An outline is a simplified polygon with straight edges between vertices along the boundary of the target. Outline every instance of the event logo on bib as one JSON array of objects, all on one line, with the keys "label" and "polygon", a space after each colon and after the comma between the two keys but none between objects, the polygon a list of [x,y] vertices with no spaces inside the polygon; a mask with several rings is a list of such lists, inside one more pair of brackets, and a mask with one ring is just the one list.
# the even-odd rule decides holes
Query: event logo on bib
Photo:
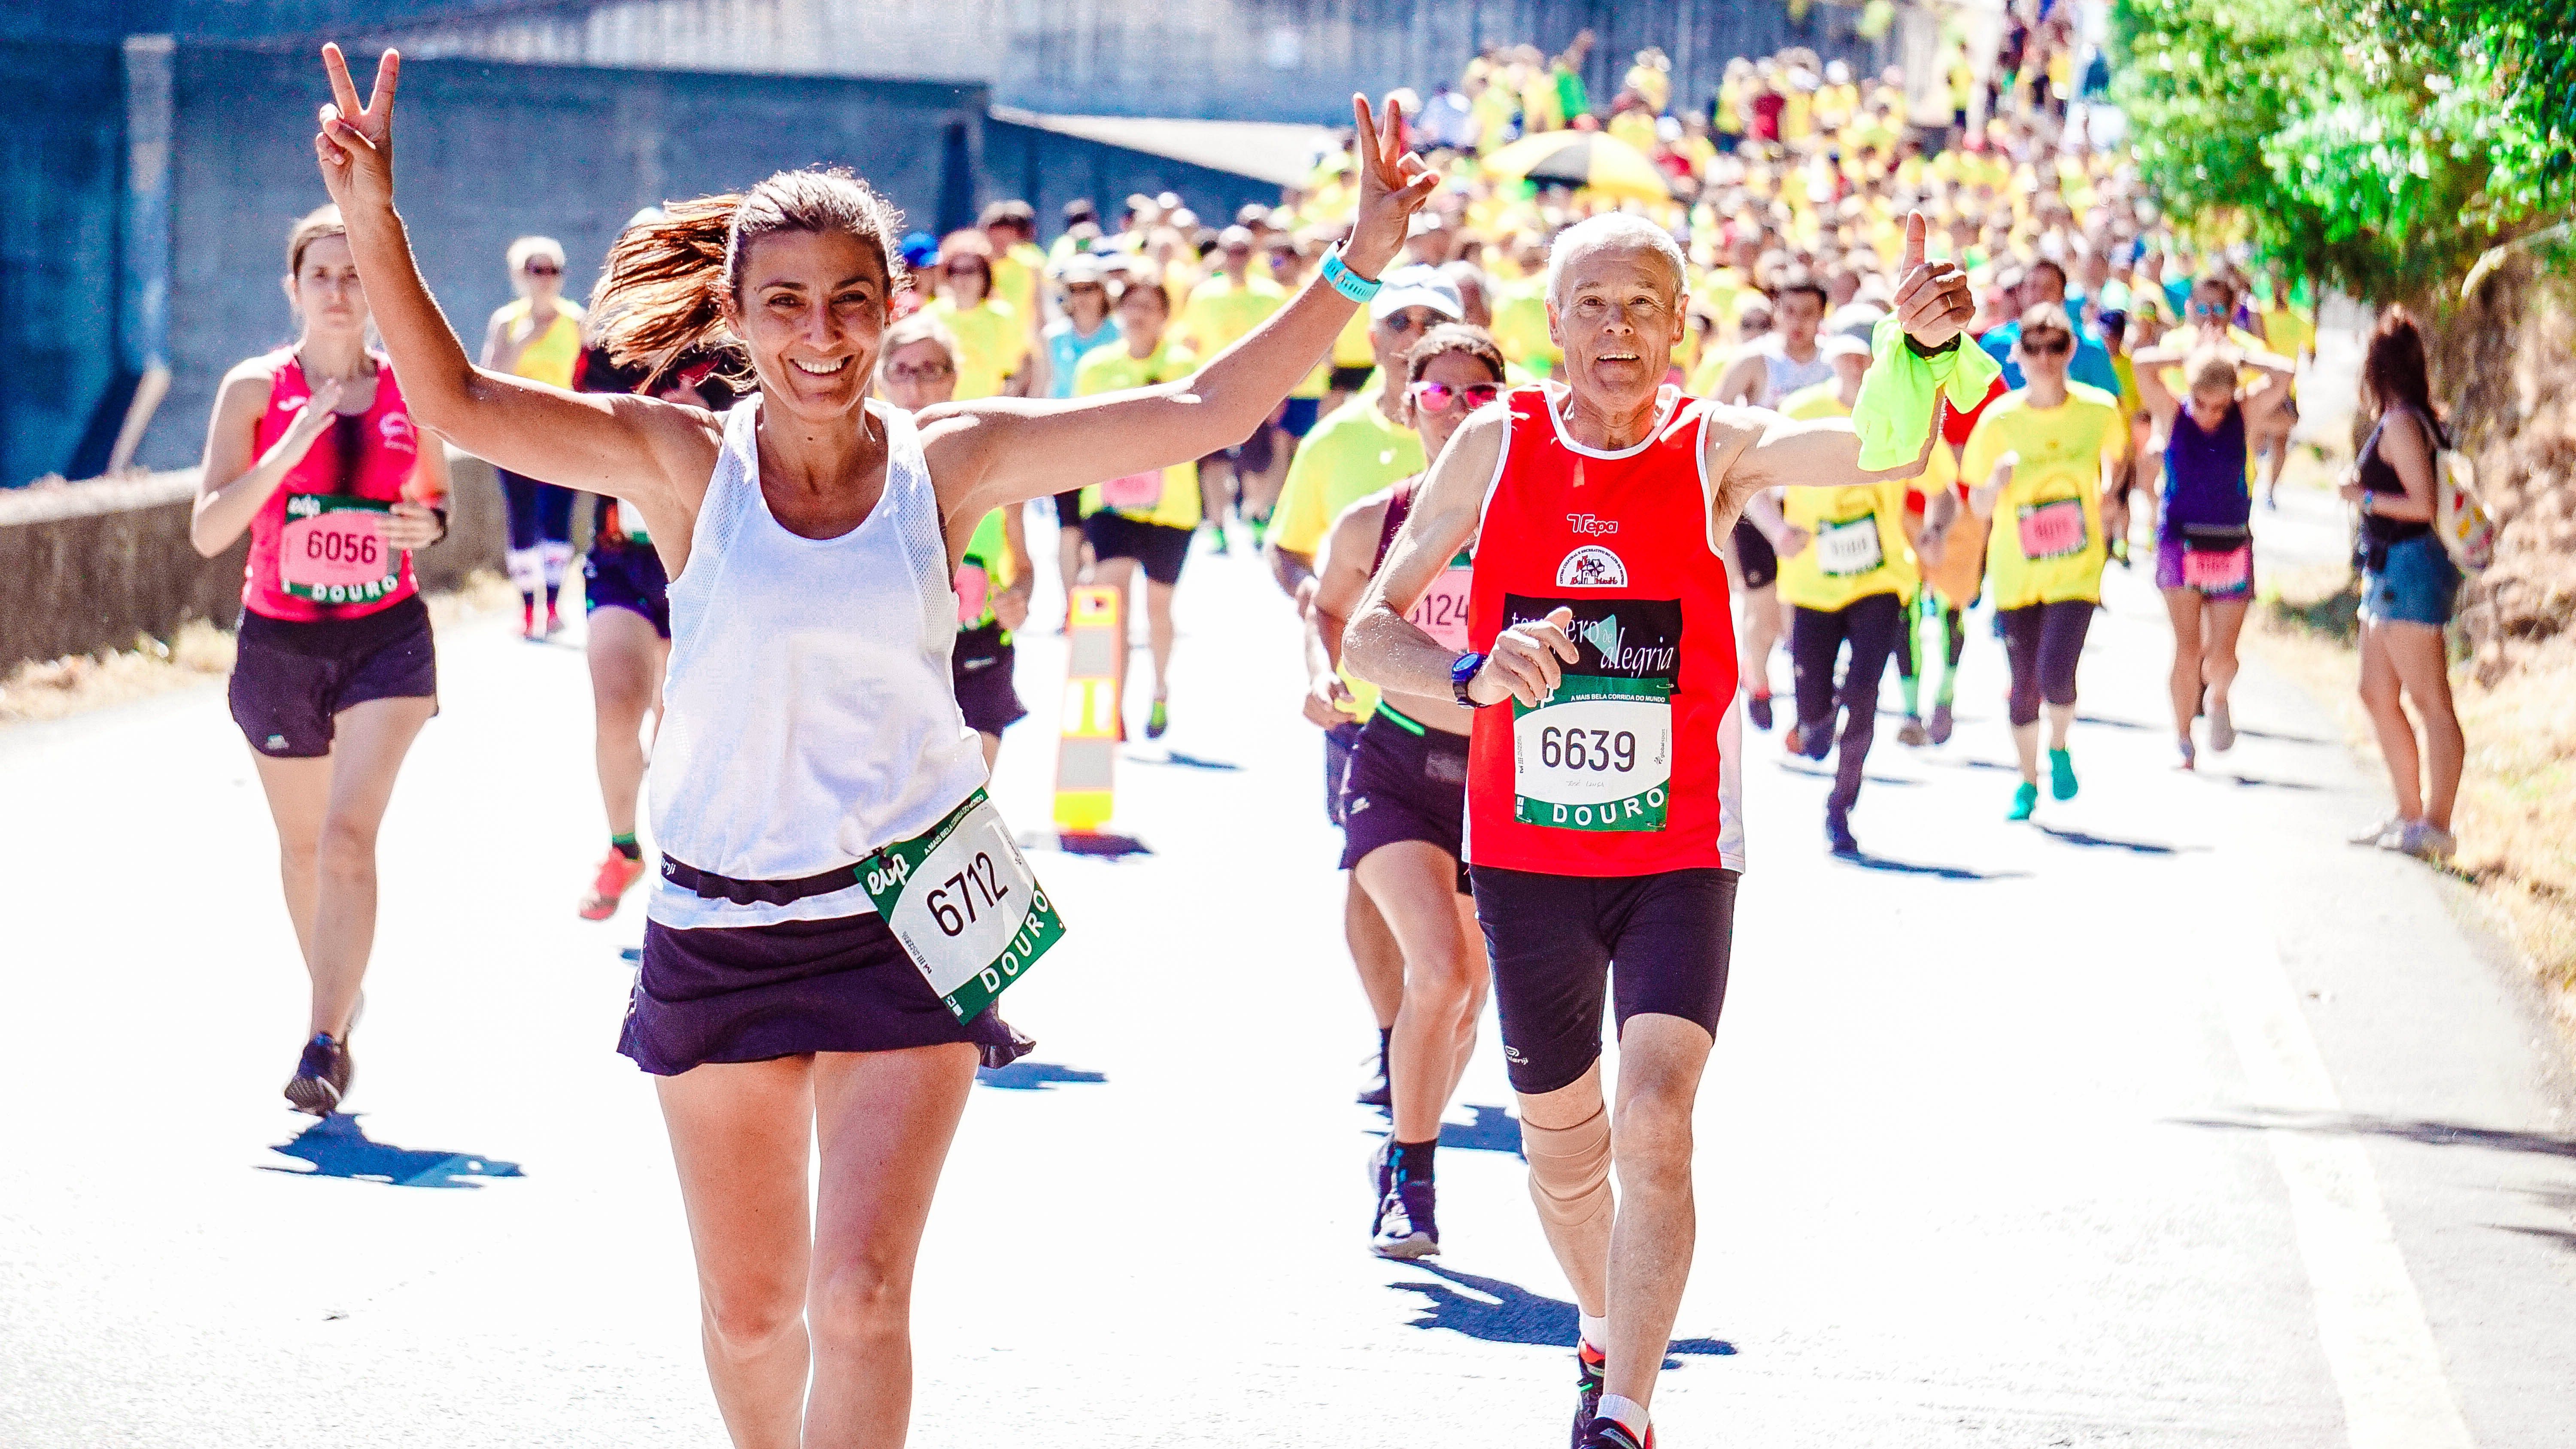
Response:
[{"label": "event logo on bib", "polygon": [[1597,588],[1625,588],[1629,579],[1623,561],[1614,553],[1597,545],[1584,545],[1568,553],[1561,563],[1556,578],[1558,587]]}]

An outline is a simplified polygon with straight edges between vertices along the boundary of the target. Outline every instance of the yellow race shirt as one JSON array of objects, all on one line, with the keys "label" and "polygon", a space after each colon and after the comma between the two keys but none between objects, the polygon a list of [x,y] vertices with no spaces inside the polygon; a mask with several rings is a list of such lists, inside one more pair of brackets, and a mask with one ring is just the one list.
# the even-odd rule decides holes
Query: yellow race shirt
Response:
[{"label": "yellow race shirt", "polygon": [[530,301],[522,297],[500,309],[506,334],[522,345],[511,370],[514,375],[569,389],[582,351],[581,324],[584,313],[578,305],[560,297],[555,303],[556,315],[540,334],[531,337]]},{"label": "yellow race shirt", "polygon": [[1241,287],[1221,272],[1199,283],[1192,291],[1174,326],[1175,339],[1201,357],[1211,357],[1247,334],[1287,303],[1287,293],[1276,281],[1251,273]]},{"label": "yellow race shirt", "polygon": [[1507,361],[1545,377],[1562,361],[1562,352],[1551,339],[1546,312],[1545,281],[1543,275],[1502,286],[1491,309],[1491,333]]},{"label": "yellow race shirt", "polygon": [[989,297],[972,308],[959,309],[944,295],[928,304],[925,310],[938,317],[957,340],[960,355],[954,399],[967,402],[1000,394],[1004,380],[1019,368],[1030,347],[1018,312],[998,297]]},{"label": "yellow race shirt", "polygon": [[1024,242],[1015,244],[1006,252],[991,258],[994,294],[1016,311],[1023,321],[1037,314],[1039,279],[1048,266],[1048,255],[1033,244]]},{"label": "yellow race shirt", "polygon": [[1376,389],[1362,391],[1322,420],[1307,435],[1292,461],[1274,512],[1269,538],[1283,550],[1314,558],[1335,517],[1357,499],[1425,469],[1425,457],[1418,435],[1388,420],[1379,409]]},{"label": "yellow race shirt", "polygon": [[[1818,611],[1838,611],[1867,596],[1886,592],[1909,598],[1919,583],[1919,571],[1903,526],[1911,484],[1903,479],[1839,488],[1792,487],[1785,491],[1782,511],[1787,522],[1811,536],[1807,548],[1778,559],[1779,597],[1792,605]],[[1788,395],[1779,411],[1796,420],[1850,416],[1839,395],[1840,382],[1830,381]]]},{"label": "yellow race shirt", "polygon": [[[1196,460],[1167,466],[1155,474],[1140,474],[1089,485],[1082,490],[1080,510],[1084,517],[1106,509],[1136,521],[1183,529],[1194,529],[1203,517]],[[1136,358],[1125,345],[1103,346],[1084,355],[1076,369],[1075,396],[1084,396],[1143,387],[1187,376],[1197,365],[1190,352],[1166,340],[1148,358]]]},{"label": "yellow race shirt", "polygon": [[2033,408],[2024,389],[2011,392],[1988,405],[1968,439],[1961,461],[1960,479],[1972,488],[1984,485],[2005,453],[2018,455],[2010,479],[1995,501],[1986,562],[1997,610],[2054,602],[2097,599],[2107,548],[2101,517],[2101,478],[2105,467],[2125,455],[2129,433],[2112,395],[2084,384],[2068,383],[2069,399],[2055,408]]}]

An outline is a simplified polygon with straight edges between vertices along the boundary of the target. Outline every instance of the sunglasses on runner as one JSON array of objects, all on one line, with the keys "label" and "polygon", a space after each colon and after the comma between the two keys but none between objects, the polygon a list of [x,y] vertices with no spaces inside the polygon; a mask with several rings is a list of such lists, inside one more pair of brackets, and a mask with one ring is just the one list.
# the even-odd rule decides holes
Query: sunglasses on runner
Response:
[{"label": "sunglasses on runner", "polygon": [[1436,414],[1448,411],[1455,401],[1463,400],[1468,410],[1472,411],[1494,402],[1502,390],[1498,383],[1472,384],[1461,388],[1437,382],[1423,381],[1410,384],[1407,394],[1414,404],[1424,412]]},{"label": "sunglasses on runner", "polygon": [[2072,339],[2061,337],[2052,341],[2033,341],[2026,337],[2021,342],[2022,350],[2028,355],[2042,357],[2053,357],[2068,354],[2072,349]]},{"label": "sunglasses on runner", "polygon": [[534,277],[557,276],[562,275],[562,269],[550,263],[530,263],[522,268],[523,274]]}]

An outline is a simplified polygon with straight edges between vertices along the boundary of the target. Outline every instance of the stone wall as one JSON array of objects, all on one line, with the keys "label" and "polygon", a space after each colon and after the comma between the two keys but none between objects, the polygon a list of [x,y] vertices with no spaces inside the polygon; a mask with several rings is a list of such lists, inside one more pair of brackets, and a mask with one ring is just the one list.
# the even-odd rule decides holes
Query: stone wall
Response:
[{"label": "stone wall", "polygon": [[[228,627],[238,619],[247,539],[211,560],[198,555],[188,536],[198,473],[192,469],[129,478],[0,492],[0,676],[23,662],[132,647],[138,636],[166,639],[191,619],[209,619]],[[507,526],[491,465],[451,450],[450,536],[415,558],[415,571],[424,590],[454,589],[477,569],[501,569]]]}]

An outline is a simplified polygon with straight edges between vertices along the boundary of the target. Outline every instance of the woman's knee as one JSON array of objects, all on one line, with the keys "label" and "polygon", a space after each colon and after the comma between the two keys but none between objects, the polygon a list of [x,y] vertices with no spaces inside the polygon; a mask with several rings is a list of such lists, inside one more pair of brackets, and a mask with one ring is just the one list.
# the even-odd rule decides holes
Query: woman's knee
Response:
[{"label": "woman's knee", "polygon": [[809,1324],[816,1339],[844,1345],[867,1343],[902,1337],[908,1330],[909,1274],[897,1272],[892,1264],[863,1253],[819,1271],[811,1288],[807,1310]]},{"label": "woman's knee", "polygon": [[376,830],[373,824],[337,815],[326,818],[320,830],[316,850],[316,867],[323,872],[339,878],[373,878],[376,868]]},{"label": "woman's knee", "polygon": [[702,1293],[702,1315],[709,1343],[727,1358],[738,1360],[758,1359],[777,1348],[801,1328],[805,1306],[790,1284],[765,1283],[720,1289],[710,1284]]}]

